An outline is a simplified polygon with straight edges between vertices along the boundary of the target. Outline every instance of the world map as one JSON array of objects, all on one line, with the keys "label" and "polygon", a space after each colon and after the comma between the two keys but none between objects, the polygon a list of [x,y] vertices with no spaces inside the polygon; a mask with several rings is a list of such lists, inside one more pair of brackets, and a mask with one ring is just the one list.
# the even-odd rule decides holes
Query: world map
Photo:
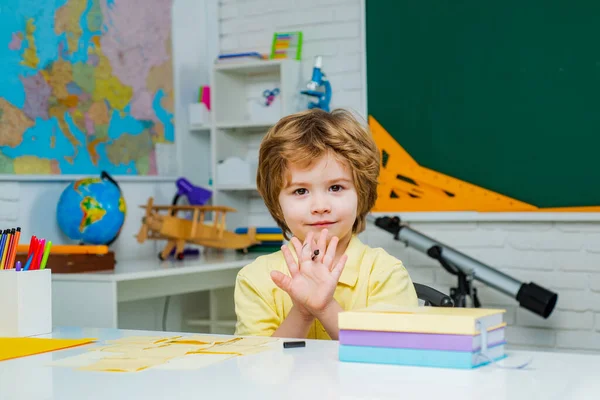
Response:
[{"label": "world map", "polygon": [[174,144],[172,55],[171,48],[171,0],[2,0],[0,6],[0,174],[96,174],[101,170],[112,174],[153,175],[158,174],[156,152],[158,144]]}]

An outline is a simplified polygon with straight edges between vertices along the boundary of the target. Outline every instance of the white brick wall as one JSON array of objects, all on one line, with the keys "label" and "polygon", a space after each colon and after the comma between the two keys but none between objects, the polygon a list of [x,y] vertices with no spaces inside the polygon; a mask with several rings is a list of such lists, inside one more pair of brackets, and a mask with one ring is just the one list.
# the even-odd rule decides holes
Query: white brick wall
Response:
[{"label": "white brick wall", "polygon": [[[485,306],[506,308],[509,345],[519,347],[600,352],[600,223],[495,222],[491,223],[463,222],[455,223],[413,223],[414,228],[524,282],[531,281],[560,293],[557,307],[549,319],[545,320],[519,307],[516,301],[490,288],[478,285],[480,299]],[[362,35],[362,9],[365,0],[222,0],[219,9],[220,52],[252,51],[269,52],[273,33],[277,31],[300,30],[304,32],[303,61],[305,78],[310,78],[314,55],[323,55],[324,69],[333,86],[332,107],[349,107],[365,115],[365,85],[363,81],[365,48]],[[446,292],[457,283],[455,279],[430,258],[393,240],[390,234],[373,227],[360,236],[370,245],[384,248],[404,261],[414,281],[430,285]],[[253,211],[260,215],[260,208],[257,204]]]},{"label": "white brick wall", "polygon": [[[558,300],[555,310],[547,320],[519,306],[515,300],[491,288],[476,283],[480,300],[485,307],[506,308],[507,336],[509,344],[515,348],[532,347],[562,351],[600,352],[600,253],[597,249],[600,242],[600,222],[581,223],[543,222],[502,223],[498,222],[422,222],[410,224],[412,228],[511,276],[524,283],[533,282],[558,293]],[[449,274],[434,260],[394,240],[390,234],[378,228],[370,227],[361,237],[371,246],[382,247],[403,261],[414,281],[429,285],[447,293],[456,283],[455,277]]]},{"label": "white brick wall", "polygon": [[330,108],[342,107],[352,109],[364,117],[366,110],[364,101],[363,66],[364,49],[361,26],[362,22],[361,12],[363,2],[359,0],[261,0],[255,1],[241,0],[222,0],[219,9],[220,52],[258,51],[262,53],[269,53],[274,32],[291,31],[303,31],[303,73],[306,80],[310,79],[315,55],[323,55],[323,69],[331,83],[333,92]]}]

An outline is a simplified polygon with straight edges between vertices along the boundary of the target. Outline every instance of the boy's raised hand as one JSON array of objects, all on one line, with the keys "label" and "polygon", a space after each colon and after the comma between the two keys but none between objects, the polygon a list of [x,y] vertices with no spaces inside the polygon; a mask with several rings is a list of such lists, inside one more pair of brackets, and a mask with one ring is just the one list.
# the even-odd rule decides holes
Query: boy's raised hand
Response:
[{"label": "boy's raised hand", "polygon": [[[348,257],[344,254],[334,266],[333,263],[339,238],[333,237],[327,247],[327,230],[323,229],[317,242],[314,241],[314,236],[311,231],[307,236],[303,244],[295,237],[290,240],[295,249],[298,257],[297,263],[287,246],[282,246],[282,251],[290,272],[290,277],[278,271],[271,271],[271,277],[275,284],[290,295],[294,304],[304,316],[308,313],[315,315],[327,308],[333,300],[333,294]],[[319,249],[319,254],[313,259],[315,249]]]}]

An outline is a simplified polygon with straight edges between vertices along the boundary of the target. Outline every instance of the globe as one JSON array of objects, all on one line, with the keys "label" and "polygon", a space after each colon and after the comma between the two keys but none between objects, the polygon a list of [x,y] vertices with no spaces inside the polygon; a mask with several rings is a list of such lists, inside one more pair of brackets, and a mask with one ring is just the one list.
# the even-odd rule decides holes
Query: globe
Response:
[{"label": "globe", "polygon": [[88,178],[75,181],[65,188],[59,199],[57,207],[57,216],[58,224],[63,233],[71,239],[85,244],[106,245],[111,244],[117,237],[123,225],[126,214],[126,204],[118,184],[104,171],[101,178]]}]

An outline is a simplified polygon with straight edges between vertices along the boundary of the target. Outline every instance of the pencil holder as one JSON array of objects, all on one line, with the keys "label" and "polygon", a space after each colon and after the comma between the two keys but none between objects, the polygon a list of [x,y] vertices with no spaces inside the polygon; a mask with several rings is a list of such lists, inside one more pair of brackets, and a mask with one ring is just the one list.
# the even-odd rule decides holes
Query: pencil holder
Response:
[{"label": "pencil holder", "polygon": [[18,271],[14,269],[0,270],[0,337],[24,337],[52,333],[52,309],[51,270],[47,269],[40,270]]}]

